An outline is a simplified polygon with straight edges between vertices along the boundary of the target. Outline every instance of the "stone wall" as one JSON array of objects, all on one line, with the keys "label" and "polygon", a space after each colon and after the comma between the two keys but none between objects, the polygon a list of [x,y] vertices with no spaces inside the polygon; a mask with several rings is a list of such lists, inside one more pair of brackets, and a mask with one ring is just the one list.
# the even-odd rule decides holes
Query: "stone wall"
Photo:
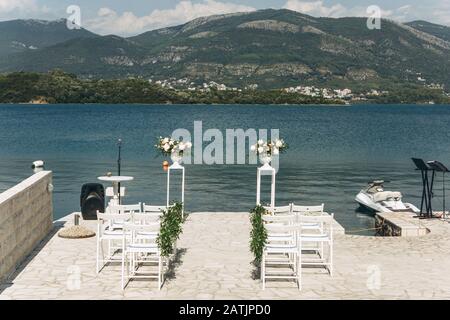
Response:
[{"label": "stone wall", "polygon": [[383,217],[379,216],[381,215],[376,214],[375,217],[375,226],[377,229],[377,234],[378,236],[391,237],[399,237],[402,235],[402,231],[399,227]]},{"label": "stone wall", "polygon": [[0,282],[6,279],[21,263],[44,238],[48,235],[52,228],[53,222],[53,208],[51,187],[49,188],[52,182],[52,171],[42,171],[37,173],[13,187],[0,194]]},{"label": "stone wall", "polygon": [[392,212],[390,213],[376,213],[375,218],[377,230],[377,235],[382,236],[406,237],[410,237],[423,236],[429,233],[430,231],[426,226],[422,224],[420,219],[418,219],[414,213],[402,212]]}]

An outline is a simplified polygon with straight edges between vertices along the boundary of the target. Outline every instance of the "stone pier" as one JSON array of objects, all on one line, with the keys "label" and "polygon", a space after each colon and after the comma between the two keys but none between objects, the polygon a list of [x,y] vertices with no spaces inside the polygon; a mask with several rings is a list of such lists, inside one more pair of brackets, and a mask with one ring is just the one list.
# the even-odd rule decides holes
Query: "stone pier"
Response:
[{"label": "stone pier", "polygon": [[[183,229],[174,263],[168,271],[162,290],[158,291],[155,281],[132,281],[123,292],[120,285],[121,272],[120,264],[107,265],[99,275],[95,273],[96,238],[71,240],[59,238],[56,233],[60,227],[73,224],[73,215],[55,223],[54,232],[32,252],[16,273],[0,285],[0,299],[220,299],[450,299],[450,265],[450,222],[436,219],[422,222],[431,232],[419,237],[376,237],[336,234],[334,245],[334,276],[332,277],[322,268],[303,268],[303,290],[299,291],[294,282],[275,281],[268,283],[266,290],[262,290],[261,282],[255,276],[255,268],[251,263],[253,258],[249,248],[250,221],[248,213],[197,213],[189,215]],[[95,222],[81,222],[95,231]]]},{"label": "stone pier", "polygon": [[412,237],[422,236],[426,235],[430,231],[427,227],[427,223],[423,220],[419,219],[415,213],[409,212],[396,212],[394,213],[376,213],[375,217],[376,223],[376,228],[379,228],[378,234],[382,236],[389,236]]}]

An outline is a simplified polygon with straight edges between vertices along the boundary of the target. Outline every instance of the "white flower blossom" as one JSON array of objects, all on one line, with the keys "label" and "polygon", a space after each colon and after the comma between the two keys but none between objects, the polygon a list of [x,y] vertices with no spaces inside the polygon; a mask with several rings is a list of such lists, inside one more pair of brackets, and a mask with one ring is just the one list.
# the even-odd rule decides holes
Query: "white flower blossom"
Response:
[{"label": "white flower blossom", "polygon": [[279,153],[279,149],[278,148],[274,148],[273,153],[274,155],[278,155]]},{"label": "white flower blossom", "polygon": [[277,140],[275,144],[277,148],[281,148],[283,146],[283,142],[281,140]]}]

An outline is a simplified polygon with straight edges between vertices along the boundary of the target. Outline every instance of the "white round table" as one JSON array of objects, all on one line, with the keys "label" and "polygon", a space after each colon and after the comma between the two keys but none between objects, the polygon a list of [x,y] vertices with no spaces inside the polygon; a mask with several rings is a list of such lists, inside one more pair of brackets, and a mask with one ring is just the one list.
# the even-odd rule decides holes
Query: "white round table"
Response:
[{"label": "white round table", "polygon": [[126,182],[134,180],[134,177],[128,176],[100,176],[102,177],[98,177],[98,180],[112,183],[114,196],[112,200],[114,203],[119,204],[119,184],[123,182]]}]

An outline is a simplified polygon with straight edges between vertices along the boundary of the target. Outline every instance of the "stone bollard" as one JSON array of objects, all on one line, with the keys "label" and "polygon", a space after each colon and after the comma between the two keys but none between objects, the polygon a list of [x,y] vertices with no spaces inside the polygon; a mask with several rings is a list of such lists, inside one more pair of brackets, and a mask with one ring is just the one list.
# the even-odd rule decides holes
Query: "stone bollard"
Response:
[{"label": "stone bollard", "polygon": [[79,224],[80,215],[79,214],[75,214],[74,217],[74,225],[76,226],[80,225]]}]

